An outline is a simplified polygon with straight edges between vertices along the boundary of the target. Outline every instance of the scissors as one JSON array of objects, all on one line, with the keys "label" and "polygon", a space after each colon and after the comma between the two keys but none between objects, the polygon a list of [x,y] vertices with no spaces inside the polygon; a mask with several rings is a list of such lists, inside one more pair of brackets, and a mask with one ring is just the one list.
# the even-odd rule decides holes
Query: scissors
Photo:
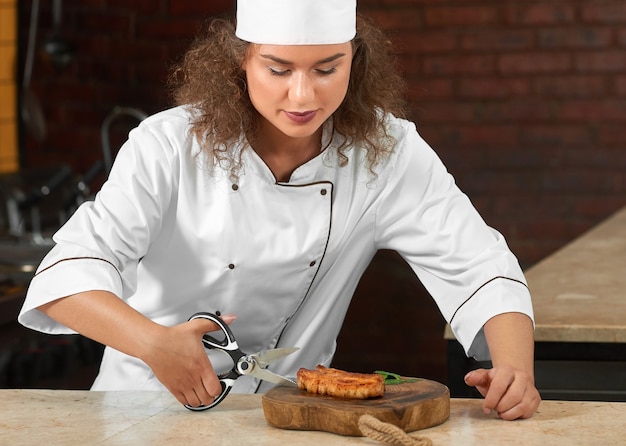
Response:
[{"label": "scissors", "polygon": [[202,340],[205,349],[216,349],[226,352],[233,361],[233,368],[228,372],[218,375],[222,388],[221,392],[211,404],[194,407],[185,404],[186,409],[194,411],[200,411],[209,409],[219,404],[229,393],[236,379],[244,375],[250,375],[263,380],[286,386],[298,387],[294,381],[277,374],[266,369],[269,364],[298,350],[294,347],[272,349],[262,352],[251,354],[247,354],[241,351],[228,325],[216,314],[205,312],[200,312],[190,316],[189,321],[200,318],[207,319],[218,325],[225,338],[219,340],[208,334],[204,334]]}]

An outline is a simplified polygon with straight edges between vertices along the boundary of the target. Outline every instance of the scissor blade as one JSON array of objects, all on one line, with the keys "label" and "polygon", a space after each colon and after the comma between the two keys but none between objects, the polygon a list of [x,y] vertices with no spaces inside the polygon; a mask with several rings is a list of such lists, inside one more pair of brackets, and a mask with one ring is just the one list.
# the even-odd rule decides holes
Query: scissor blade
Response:
[{"label": "scissor blade", "polygon": [[295,347],[287,347],[285,348],[281,348],[271,349],[259,354],[253,355],[260,365],[264,367],[275,361],[299,350],[299,348]]},{"label": "scissor blade", "polygon": [[292,380],[270,371],[265,368],[271,363],[299,350],[297,347],[288,347],[284,348],[271,349],[261,353],[251,355],[257,365],[251,370],[251,375],[263,380],[277,384],[292,387],[297,387],[296,382]]},{"label": "scissor blade", "polygon": [[297,387],[297,383],[292,380],[277,374],[266,369],[256,368],[251,374],[256,377],[262,380],[289,387]]}]

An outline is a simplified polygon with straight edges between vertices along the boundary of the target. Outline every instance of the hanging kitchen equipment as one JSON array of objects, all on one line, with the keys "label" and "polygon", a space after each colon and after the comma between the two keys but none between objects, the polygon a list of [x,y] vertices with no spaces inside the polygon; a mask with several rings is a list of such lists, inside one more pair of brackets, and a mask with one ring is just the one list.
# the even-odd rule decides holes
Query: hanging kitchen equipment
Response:
[{"label": "hanging kitchen equipment", "polygon": [[37,140],[41,142],[45,139],[47,131],[45,119],[41,106],[30,86],[32,76],[39,10],[39,0],[32,0],[31,12],[25,64],[20,109],[20,115],[28,132]]},{"label": "hanging kitchen equipment", "polygon": [[61,68],[67,65],[72,59],[76,48],[62,36],[61,28],[62,16],[62,0],[53,0],[52,15],[53,31],[51,37],[46,40],[43,45],[43,50],[50,58],[52,62],[57,68]]},{"label": "hanging kitchen equipment", "polygon": [[44,229],[49,230],[48,224],[44,226],[40,209],[41,205],[55,196],[65,188],[67,183],[73,176],[73,172],[69,165],[62,164],[57,166],[33,169],[26,171],[22,170],[13,173],[3,174],[0,183],[0,192],[5,201],[8,232],[0,238],[0,273],[8,274],[21,282],[28,281],[43,258],[53,245],[52,239],[44,234]]},{"label": "hanging kitchen equipment", "polygon": [[106,116],[101,126],[101,139],[105,172],[108,176],[112,166],[114,156],[111,149],[109,132],[112,123],[119,118],[123,116],[129,116],[134,118],[141,122],[149,116],[145,112],[137,108],[122,106],[115,106],[111,112]]}]

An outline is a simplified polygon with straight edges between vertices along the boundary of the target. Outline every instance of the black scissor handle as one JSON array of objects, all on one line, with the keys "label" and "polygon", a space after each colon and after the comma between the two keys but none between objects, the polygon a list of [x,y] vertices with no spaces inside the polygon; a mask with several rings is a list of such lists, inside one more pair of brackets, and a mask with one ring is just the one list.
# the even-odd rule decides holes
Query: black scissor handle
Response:
[{"label": "black scissor handle", "polygon": [[188,405],[183,405],[188,409],[192,411],[203,411],[211,408],[217,405],[222,402],[229,393],[234,383],[235,379],[225,378],[220,378],[220,382],[222,386],[222,390],[220,394],[216,396],[214,400],[211,404],[198,406],[199,407],[195,407]]},{"label": "black scissor handle", "polygon": [[200,312],[190,316],[189,321],[200,318],[210,320],[219,326],[221,330],[225,335],[224,339],[219,340],[206,333],[203,336],[202,341],[205,348],[222,350],[230,355],[235,365],[232,370],[224,374],[218,375],[218,378],[222,387],[221,393],[217,396],[211,404],[195,407],[188,405],[183,405],[188,409],[194,411],[201,411],[209,409],[219,404],[228,394],[232,388],[236,379],[240,376],[236,371],[238,359],[244,355],[240,350],[232,332],[226,323],[220,317],[215,314],[206,312]]},{"label": "black scissor handle", "polygon": [[189,318],[189,321],[200,318],[210,320],[219,326],[220,329],[225,336],[224,339],[219,340],[215,338],[207,333],[203,334],[203,343],[206,348],[223,350],[226,351],[235,351],[239,349],[238,345],[231,330],[225,322],[218,316],[212,313],[204,312],[197,312]]}]

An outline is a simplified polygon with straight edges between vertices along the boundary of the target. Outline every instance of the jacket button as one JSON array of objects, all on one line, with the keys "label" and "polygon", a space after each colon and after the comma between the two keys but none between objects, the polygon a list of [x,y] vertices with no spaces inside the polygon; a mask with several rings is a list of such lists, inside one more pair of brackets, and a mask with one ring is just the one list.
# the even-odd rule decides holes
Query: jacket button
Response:
[{"label": "jacket button", "polygon": [[322,196],[325,196],[327,194],[327,190],[326,189],[322,189],[320,192]]},{"label": "jacket button", "polygon": [[310,262],[310,267],[311,267],[315,266],[316,262],[315,260],[314,260]]},{"label": "jacket button", "polygon": [[237,184],[232,184],[232,190],[237,191],[239,187]]},{"label": "jacket button", "polygon": [[235,268],[235,265],[231,263],[231,264],[228,265],[228,268],[232,270]]}]

